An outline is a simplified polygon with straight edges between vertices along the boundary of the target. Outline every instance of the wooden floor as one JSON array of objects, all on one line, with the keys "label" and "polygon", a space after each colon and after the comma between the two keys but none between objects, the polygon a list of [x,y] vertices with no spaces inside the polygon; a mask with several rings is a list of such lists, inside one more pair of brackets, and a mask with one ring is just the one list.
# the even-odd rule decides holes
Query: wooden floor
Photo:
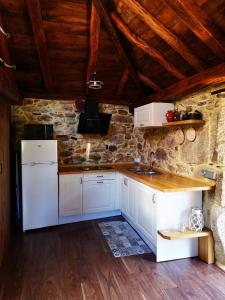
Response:
[{"label": "wooden floor", "polygon": [[97,221],[91,221],[61,226],[49,229],[35,231],[26,233],[17,237],[1,271],[0,280],[0,299],[10,299],[14,300],[21,299],[31,300],[60,299],[127,299],[131,300],[140,299],[170,299],[174,300],[185,299],[212,299],[216,300],[225,299],[225,274],[213,265],[208,265],[197,259],[186,259],[162,263],[155,263],[153,255],[142,255],[123,258],[114,258],[108,248],[97,225]]}]

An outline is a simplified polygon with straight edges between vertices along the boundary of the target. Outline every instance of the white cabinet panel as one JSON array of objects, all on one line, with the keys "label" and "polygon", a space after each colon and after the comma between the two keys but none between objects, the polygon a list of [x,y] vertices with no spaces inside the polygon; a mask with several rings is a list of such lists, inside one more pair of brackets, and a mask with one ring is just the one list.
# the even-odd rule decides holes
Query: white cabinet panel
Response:
[{"label": "white cabinet panel", "polygon": [[116,181],[114,180],[103,180],[101,181],[90,181],[84,182],[83,187],[83,213],[92,213],[112,210],[115,208],[116,188]]},{"label": "white cabinet panel", "polygon": [[157,126],[162,126],[162,122],[166,122],[166,112],[169,110],[173,110],[174,108],[174,104],[170,103],[149,103],[151,104],[144,105],[140,107],[135,108],[134,113],[134,127],[139,128],[144,127]]},{"label": "white cabinet panel", "polygon": [[128,182],[128,178],[122,176],[120,180],[121,188],[121,210],[124,214],[128,214],[129,205],[128,200],[129,202],[129,195]]},{"label": "white cabinet panel", "polygon": [[136,184],[136,187],[135,200],[137,204],[137,225],[138,227],[143,233],[146,237],[150,239],[150,241],[155,245],[156,243],[157,231],[156,221],[157,223],[156,214],[156,193],[155,193],[147,187],[144,187],[144,186],[140,184]]},{"label": "white cabinet panel", "polygon": [[62,216],[66,216],[77,215],[82,214],[82,175],[79,175],[70,174],[66,175],[60,175],[59,178],[59,215]]},{"label": "white cabinet panel", "polygon": [[135,200],[136,200],[135,197],[136,183],[134,181],[130,180],[129,179],[128,186],[129,193],[128,202],[128,215],[133,222],[137,221],[136,220],[136,215],[137,213],[136,208],[137,204]]}]

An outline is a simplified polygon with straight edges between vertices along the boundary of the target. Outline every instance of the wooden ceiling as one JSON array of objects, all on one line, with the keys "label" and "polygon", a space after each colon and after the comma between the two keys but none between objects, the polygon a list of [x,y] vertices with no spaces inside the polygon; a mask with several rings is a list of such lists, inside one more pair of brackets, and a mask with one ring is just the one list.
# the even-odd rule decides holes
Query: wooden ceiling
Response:
[{"label": "wooden ceiling", "polygon": [[[167,101],[184,94],[211,84],[217,84],[225,81],[225,0],[92,0],[0,0],[0,24],[6,32],[10,32],[10,38],[6,39],[4,35],[0,33],[0,55],[7,63],[16,64],[16,70],[0,67],[0,93],[16,103],[24,97],[35,97],[47,99],[74,99],[75,97],[98,96],[101,102],[128,104],[136,106],[148,101]],[[104,82],[103,89],[93,92],[87,88],[86,81],[90,79],[94,71],[97,71],[98,78]]]}]

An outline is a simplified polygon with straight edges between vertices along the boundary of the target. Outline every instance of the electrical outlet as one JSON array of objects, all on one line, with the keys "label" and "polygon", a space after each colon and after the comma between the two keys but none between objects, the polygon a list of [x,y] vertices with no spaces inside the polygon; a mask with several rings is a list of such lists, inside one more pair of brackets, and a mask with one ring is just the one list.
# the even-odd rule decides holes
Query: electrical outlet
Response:
[{"label": "electrical outlet", "polygon": [[207,170],[205,169],[202,170],[202,175],[206,178],[214,180],[216,180],[217,176],[216,172]]}]

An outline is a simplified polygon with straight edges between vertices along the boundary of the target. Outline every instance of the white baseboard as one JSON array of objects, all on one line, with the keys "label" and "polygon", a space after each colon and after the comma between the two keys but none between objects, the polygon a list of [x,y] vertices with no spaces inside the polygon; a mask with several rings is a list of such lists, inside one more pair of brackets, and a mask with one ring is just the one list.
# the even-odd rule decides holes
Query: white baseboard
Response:
[{"label": "white baseboard", "polygon": [[102,212],[98,213],[84,214],[80,215],[72,216],[59,217],[59,225],[71,223],[77,222],[84,221],[92,220],[101,218],[117,216],[121,215],[121,211],[119,210],[112,210],[114,211]]}]

